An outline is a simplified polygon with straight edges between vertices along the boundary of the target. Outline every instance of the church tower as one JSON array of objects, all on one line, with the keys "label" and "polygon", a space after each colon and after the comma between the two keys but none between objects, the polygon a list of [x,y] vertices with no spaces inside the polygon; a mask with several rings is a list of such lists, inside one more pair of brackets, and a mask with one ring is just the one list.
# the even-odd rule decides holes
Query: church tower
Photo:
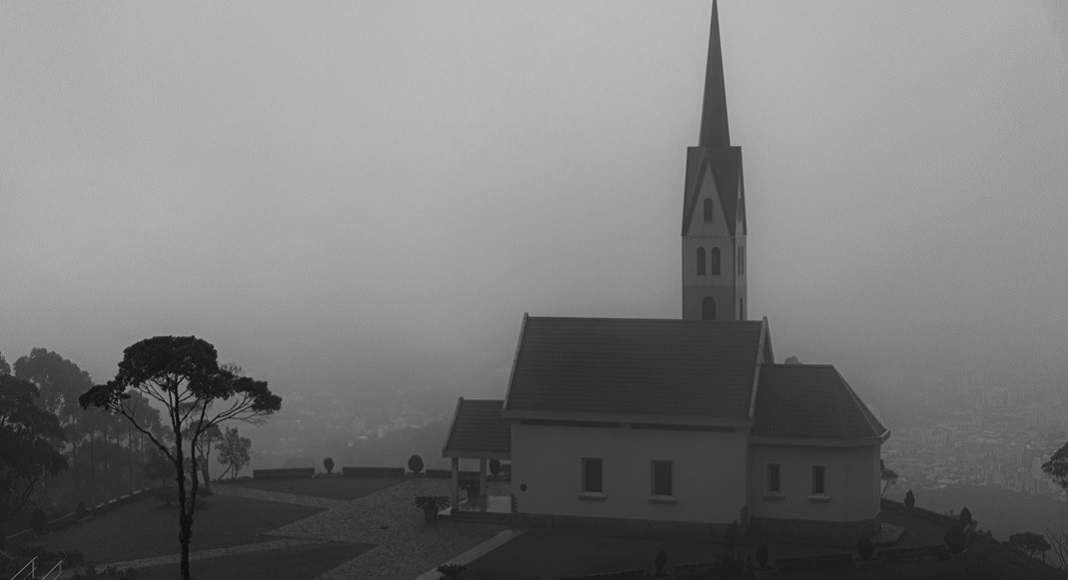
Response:
[{"label": "church tower", "polygon": [[713,0],[706,77],[699,142],[697,147],[688,147],[682,228],[682,318],[688,320],[746,320],[746,223],[741,148],[730,145],[717,5]]}]

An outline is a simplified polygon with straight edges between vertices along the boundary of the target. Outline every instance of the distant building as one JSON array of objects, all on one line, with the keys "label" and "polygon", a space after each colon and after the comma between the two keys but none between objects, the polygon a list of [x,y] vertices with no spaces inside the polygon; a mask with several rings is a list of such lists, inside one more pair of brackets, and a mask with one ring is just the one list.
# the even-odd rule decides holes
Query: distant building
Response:
[{"label": "distant building", "polygon": [[730,145],[716,3],[713,4],[700,143],[688,150],[682,224],[682,316],[681,320],[525,317],[505,400],[499,401],[460,400],[443,455],[452,458],[455,478],[461,458],[480,458],[482,474],[489,459],[512,460],[512,516],[517,523],[558,527],[593,526],[638,531],[718,532],[732,522],[774,533],[850,537],[873,534],[878,530],[880,507],[880,449],[890,434],[831,365],[776,365],[767,321],[746,321],[746,223],[741,148]]}]

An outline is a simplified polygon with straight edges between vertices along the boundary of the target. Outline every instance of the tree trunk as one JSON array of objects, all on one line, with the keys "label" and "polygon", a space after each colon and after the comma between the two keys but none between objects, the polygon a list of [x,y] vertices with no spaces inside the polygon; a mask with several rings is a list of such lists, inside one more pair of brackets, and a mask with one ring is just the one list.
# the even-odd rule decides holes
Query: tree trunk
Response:
[{"label": "tree trunk", "polygon": [[192,533],[192,514],[187,512],[187,503],[185,491],[185,473],[184,456],[181,445],[182,441],[180,431],[175,428],[175,437],[176,443],[175,447],[176,467],[176,481],[178,486],[179,518],[180,529],[179,533],[180,551],[180,576],[182,580],[191,580],[189,564],[189,549]]}]

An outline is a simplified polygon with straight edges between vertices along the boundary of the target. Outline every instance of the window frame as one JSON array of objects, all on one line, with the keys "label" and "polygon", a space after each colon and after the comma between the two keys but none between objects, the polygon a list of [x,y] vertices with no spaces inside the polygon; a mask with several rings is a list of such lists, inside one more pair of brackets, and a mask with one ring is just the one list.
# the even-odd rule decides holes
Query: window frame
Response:
[{"label": "window frame", "polygon": [[[656,498],[671,499],[675,498],[674,491],[674,460],[651,460],[651,481],[650,494],[651,498]],[[667,490],[663,489],[663,481],[658,479],[658,475],[662,475],[666,473],[666,478]],[[666,468],[666,472],[659,471],[658,468]],[[668,493],[660,493],[665,491]]]},{"label": "window frame", "polygon": [[[590,499],[602,499],[605,497],[604,488],[604,458],[582,457],[581,462],[580,497]],[[592,465],[597,465],[597,477],[598,489],[594,490],[589,488],[591,472],[590,469]]]},{"label": "window frame", "polygon": [[781,464],[777,463],[769,463],[767,465],[766,476],[766,492],[769,494],[782,494],[781,476],[782,468]]},{"label": "window frame", "polygon": [[811,492],[810,499],[817,500],[824,500],[828,498],[827,490],[826,465],[811,465]]}]

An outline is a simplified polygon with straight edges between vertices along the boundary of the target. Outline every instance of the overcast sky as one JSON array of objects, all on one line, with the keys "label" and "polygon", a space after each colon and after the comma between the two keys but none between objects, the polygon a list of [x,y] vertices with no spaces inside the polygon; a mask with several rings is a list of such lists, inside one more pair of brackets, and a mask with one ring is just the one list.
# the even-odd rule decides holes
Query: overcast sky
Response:
[{"label": "overcast sky", "polygon": [[[678,317],[681,309],[680,232],[686,148],[697,143],[711,1],[257,2],[5,2],[0,5],[0,229],[0,350],[11,362],[38,346],[58,351],[103,382],[112,376],[126,346],[151,335],[195,334],[282,394],[314,389],[497,388],[503,393],[523,315]],[[769,317],[776,354],[844,366],[882,356],[943,358],[950,365],[979,359],[1013,369],[1060,366],[1068,336],[1068,3],[1057,1],[722,1],[720,13],[732,142],[743,147],[749,228],[749,315]]]}]

